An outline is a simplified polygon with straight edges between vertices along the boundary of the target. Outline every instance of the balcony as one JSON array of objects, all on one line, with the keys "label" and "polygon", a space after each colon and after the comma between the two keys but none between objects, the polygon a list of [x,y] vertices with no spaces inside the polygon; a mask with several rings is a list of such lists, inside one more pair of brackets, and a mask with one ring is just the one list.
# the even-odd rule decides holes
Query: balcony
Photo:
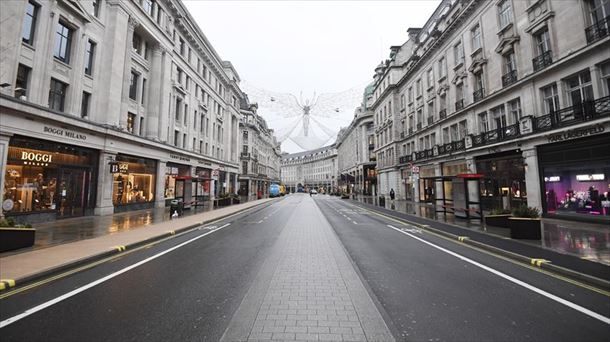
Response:
[{"label": "balcony", "polygon": [[473,146],[480,146],[503,141],[510,140],[521,136],[519,128],[519,123],[502,127],[473,136],[472,142]]},{"label": "balcony", "polygon": [[408,130],[408,134],[410,135],[413,134],[413,129],[411,126]]},{"label": "balcony", "polygon": [[517,70],[513,70],[507,73],[502,76],[502,83],[503,87],[505,87],[516,82],[517,80]]},{"label": "balcony", "polygon": [[548,66],[552,64],[552,59],[551,50],[548,50],[536,57],[532,60],[533,64],[534,72],[536,72],[543,69]]},{"label": "balcony", "polygon": [[458,111],[463,109],[464,107],[464,101],[465,100],[461,99],[455,102],[455,110]]},{"label": "balcony", "polygon": [[416,159],[419,160],[430,158],[434,156],[433,149],[429,149],[425,150],[416,152]]},{"label": "balcony", "polygon": [[605,19],[601,20],[590,26],[585,29],[585,33],[588,45],[605,37],[609,36],[610,21],[610,17],[606,17]]},{"label": "balcony", "polygon": [[427,119],[427,125],[429,126],[433,124],[434,122],[434,118],[433,116],[429,116]]},{"label": "balcony", "polygon": [[535,132],[540,132],[593,120],[602,117],[610,115],[610,95],[593,101],[588,101],[544,115],[539,117],[535,117],[533,121],[533,128]]},{"label": "balcony", "polygon": [[455,141],[442,145],[440,145],[438,149],[439,153],[439,155],[448,154],[465,149],[465,143],[464,139],[456,141]]},{"label": "balcony", "polygon": [[420,122],[418,123],[417,123],[416,127],[418,131],[422,129],[422,123]]},{"label": "balcony", "polygon": [[447,117],[447,113],[446,109],[441,109],[439,112],[439,117],[441,120],[446,118]]},{"label": "balcony", "polygon": [[240,157],[243,158],[248,158],[250,157],[250,153],[245,152],[241,152]]},{"label": "balcony", "polygon": [[412,155],[407,155],[399,157],[399,164],[405,164],[409,162],[412,162]]},{"label": "balcony", "polygon": [[473,92],[473,102],[476,102],[480,100],[484,97],[484,88],[480,88],[480,89]]}]

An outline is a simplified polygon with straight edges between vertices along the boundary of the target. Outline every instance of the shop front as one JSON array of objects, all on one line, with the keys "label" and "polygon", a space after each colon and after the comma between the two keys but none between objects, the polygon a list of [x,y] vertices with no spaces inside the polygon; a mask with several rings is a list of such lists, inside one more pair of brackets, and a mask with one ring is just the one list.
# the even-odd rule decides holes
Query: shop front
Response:
[{"label": "shop front", "polygon": [[608,197],[610,190],[610,134],[603,134],[597,136],[553,143],[538,147],[539,167],[542,192],[543,213],[550,216],[563,216],[610,221],[610,201]]},{"label": "shop front", "polygon": [[469,169],[465,160],[457,160],[459,161],[454,161],[442,163],[442,175],[445,180],[442,185],[443,189],[444,197],[445,201],[453,203],[453,178],[459,174],[465,174],[469,173]]},{"label": "shop front", "polygon": [[64,218],[88,215],[92,215],[95,204],[95,192],[97,181],[97,168],[98,152],[94,150],[75,146],[17,136],[10,138],[5,175],[2,208],[4,215],[14,217],[15,221],[32,223]]},{"label": "shop front", "polygon": [[191,197],[192,191],[192,185],[191,166],[187,165],[177,164],[168,162],[166,165],[165,186],[164,195],[165,193],[166,206],[170,206],[171,200],[177,200],[182,202],[185,209],[190,208],[192,199]]},{"label": "shop front", "polygon": [[196,167],[196,177],[193,178],[192,191],[192,200],[194,206],[204,206],[210,199],[211,178],[211,174],[212,170],[206,168]]},{"label": "shop front", "polygon": [[364,179],[363,186],[363,195],[376,196],[377,192],[376,190],[377,182],[377,173],[375,165],[364,165],[363,168]]},{"label": "shop front", "polygon": [[484,176],[480,180],[480,199],[481,205],[483,210],[504,209],[509,210],[527,204],[527,195],[525,179],[525,166],[521,150],[512,150],[510,151],[476,157],[476,172]]},{"label": "shop front", "polygon": [[433,165],[428,165],[419,167],[419,186],[420,202],[431,203],[435,203],[436,193],[436,185],[435,166]]},{"label": "shop front", "polygon": [[113,192],[112,199],[115,213],[150,208],[154,207],[156,176],[156,161],[154,160],[119,154],[115,157],[115,162],[111,163],[111,171],[113,174]]}]

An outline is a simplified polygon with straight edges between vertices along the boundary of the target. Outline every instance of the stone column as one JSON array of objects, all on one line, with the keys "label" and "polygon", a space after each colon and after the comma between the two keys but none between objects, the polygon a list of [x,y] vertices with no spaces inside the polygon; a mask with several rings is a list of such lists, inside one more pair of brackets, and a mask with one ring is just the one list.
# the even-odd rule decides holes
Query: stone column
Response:
[{"label": "stone column", "polygon": [[[6,171],[8,154],[9,143],[10,137],[13,135],[8,133],[0,132],[0,185],[0,189],[4,189]],[[4,217],[3,216],[3,210],[0,210],[0,218]],[[4,198],[2,198],[0,203],[4,203]]]},{"label": "stone column", "polygon": [[131,64],[132,44],[135,28],[139,26],[139,22],[135,18],[130,16],[128,20],[128,24],[126,37],[125,52],[124,64],[123,73],[123,82],[122,95],[121,97],[122,101],[119,122],[120,127],[127,128],[127,111],[129,100],[129,92],[131,76]]},{"label": "stone column", "polygon": [[159,44],[155,44],[152,53],[151,78],[149,86],[149,94],[146,106],[146,123],[145,136],[150,139],[159,140],[159,118],[161,111],[161,96],[162,98],[161,90],[162,76],[161,78],[162,70],[162,60],[163,56],[166,52],[164,48]]},{"label": "stone column", "polygon": [[115,161],[117,153],[108,151],[101,151],[99,157],[99,170],[97,186],[96,199],[94,214],[97,215],[108,215],[114,213],[114,206],[112,201],[114,176],[110,171],[110,163]]},{"label": "stone column", "polygon": [[161,208],[165,207],[165,186],[166,168],[167,160],[158,160],[157,163],[156,177],[155,192],[155,208]]},{"label": "stone column", "polygon": [[535,207],[542,211],[541,185],[540,181],[538,160],[537,155],[537,151],[535,147],[524,149],[523,150],[522,154],[524,159],[525,175],[525,179],[527,194],[527,205],[530,207]]},{"label": "stone column", "polygon": [[[436,182],[435,180],[434,190],[435,188],[435,198],[434,205],[441,204],[441,202],[435,200],[440,198],[440,196],[443,196],[444,186],[444,182]],[[441,165],[438,161],[437,163],[434,163],[435,175],[436,176],[442,176],[442,169]],[[444,194],[445,199],[447,196],[447,194]]]}]

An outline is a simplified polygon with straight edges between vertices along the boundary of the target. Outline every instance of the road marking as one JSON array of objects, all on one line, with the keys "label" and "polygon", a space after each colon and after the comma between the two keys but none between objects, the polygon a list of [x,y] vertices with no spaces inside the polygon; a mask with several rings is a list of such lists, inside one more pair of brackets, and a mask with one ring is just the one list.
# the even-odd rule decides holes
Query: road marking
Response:
[{"label": "road marking", "polygon": [[459,242],[463,242],[470,237],[466,236],[458,236],[458,240]]},{"label": "road marking", "polygon": [[199,236],[193,238],[173,247],[134,264],[97,280],[88,284],[71,291],[65,294],[29,309],[18,315],[9,318],[0,322],[0,328],[5,327],[28,316],[60,302],[107,281],[115,277],[151,261],[199,239],[224,228],[230,225],[232,223],[228,223],[222,226],[221,226],[214,230],[205,233]]},{"label": "road marking", "polygon": [[534,265],[540,267],[544,263],[550,263],[550,261],[544,259],[534,258],[532,259],[531,260],[531,265]]},{"label": "road marking", "polygon": [[15,280],[11,279],[0,279],[0,290],[3,290],[7,288],[14,287],[15,285]]},{"label": "road marking", "polygon": [[588,309],[576,304],[563,299],[550,293],[515,278],[492,268],[475,261],[466,257],[413,235],[391,225],[387,225],[388,227],[437,249],[453,256],[489,272],[541,295],[580,312],[607,324],[610,324],[610,318],[606,317]]}]

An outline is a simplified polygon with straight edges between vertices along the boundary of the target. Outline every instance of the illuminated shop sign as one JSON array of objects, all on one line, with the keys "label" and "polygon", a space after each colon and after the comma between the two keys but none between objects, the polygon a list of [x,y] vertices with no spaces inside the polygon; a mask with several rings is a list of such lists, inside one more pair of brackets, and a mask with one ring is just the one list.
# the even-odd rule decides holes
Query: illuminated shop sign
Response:
[{"label": "illuminated shop sign", "polygon": [[603,181],[605,178],[605,174],[587,174],[585,175],[577,175],[576,178],[579,181]]},{"label": "illuminated shop sign", "polygon": [[21,153],[21,159],[25,165],[38,165],[47,166],[49,162],[50,164],[52,161],[53,155],[51,154],[43,153],[39,153],[23,151]]},{"label": "illuminated shop sign", "polygon": [[552,176],[548,177],[544,177],[544,181],[547,182],[560,182],[560,176]]},{"label": "illuminated shop sign", "polygon": [[114,162],[109,164],[110,166],[110,173],[117,173],[128,174],[129,172],[129,164],[127,163],[120,163]]},{"label": "illuminated shop sign", "polygon": [[552,143],[553,142],[563,141],[597,134],[603,133],[605,130],[604,126],[600,124],[589,126],[581,128],[570,130],[564,132],[548,135],[548,141]]}]

